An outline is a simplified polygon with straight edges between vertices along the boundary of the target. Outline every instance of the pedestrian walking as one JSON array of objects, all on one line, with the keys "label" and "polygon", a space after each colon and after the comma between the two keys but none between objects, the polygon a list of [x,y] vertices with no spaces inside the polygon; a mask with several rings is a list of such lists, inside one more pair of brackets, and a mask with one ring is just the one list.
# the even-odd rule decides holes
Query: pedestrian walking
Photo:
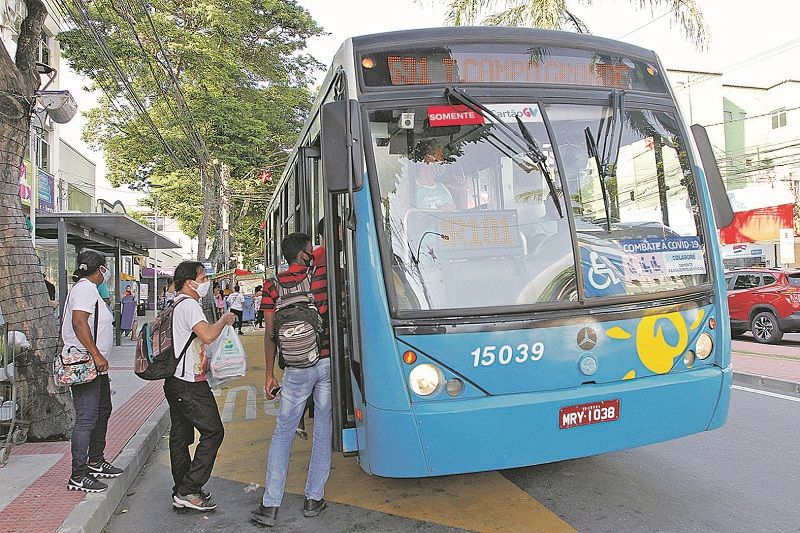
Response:
[{"label": "pedestrian walking", "polygon": [[108,357],[113,344],[113,316],[98,292],[98,286],[111,278],[111,271],[107,266],[105,257],[98,252],[91,250],[85,250],[78,255],[76,268],[73,274],[74,285],[69,292],[65,305],[61,333],[65,351],[77,349],[92,356],[98,375],[91,381],[70,386],[75,413],[75,423],[71,438],[72,471],[66,487],[70,490],[95,493],[106,491],[107,485],[95,478],[115,478],[121,474],[122,470],[108,463],[104,456],[108,421],[112,411]]},{"label": "pedestrian walking", "polygon": [[122,298],[122,312],[120,328],[124,336],[130,336],[136,312],[136,298],[132,291],[132,287],[128,285]]},{"label": "pedestrian walking", "polygon": [[217,311],[217,316],[222,316],[224,313],[225,305],[225,301],[223,293],[221,288],[218,283],[214,283],[214,300]]},{"label": "pedestrian walking", "polygon": [[[202,511],[213,511],[217,506],[203,487],[210,477],[218,451],[224,437],[224,430],[215,399],[207,381],[208,362],[205,352],[205,346],[215,341],[220,335],[225,326],[233,324],[235,317],[230,312],[223,315],[211,326],[207,321],[200,302],[201,298],[208,294],[210,283],[202,263],[193,261],[184,261],[175,269],[174,282],[177,291],[172,318],[172,333],[176,359],[183,353],[183,362],[176,367],[175,375],[165,379],[164,390],[170,409],[171,424],[169,445],[171,469],[173,478],[172,503],[175,508],[187,508]],[[193,458],[190,454],[190,447],[195,442],[195,429],[201,434]]]},{"label": "pedestrian walking", "polygon": [[240,286],[236,285],[233,292],[227,297],[227,302],[231,312],[236,316],[237,320],[235,325],[240,335],[243,334],[242,327],[245,298],[240,291]]},{"label": "pedestrian walking", "polygon": [[[315,295],[327,295],[327,282],[324,276],[317,275],[311,267],[312,259],[311,239],[307,234],[293,233],[282,239],[281,250],[290,267],[265,284],[262,304],[265,320],[265,357],[266,365],[265,390],[268,399],[274,399],[280,390],[281,401],[269,450],[264,494],[260,506],[251,512],[251,519],[260,525],[274,526],[284,493],[291,445],[309,397],[314,396],[315,412],[311,458],[308,469],[303,514],[307,517],[318,516],[327,506],[324,497],[324,487],[329,475],[332,455],[331,370],[329,340],[320,338],[323,320],[320,309],[327,308],[327,298],[315,299]],[[279,346],[286,365],[281,389],[274,375],[275,355]],[[290,315],[295,320],[288,324]]]},{"label": "pedestrian walking", "polygon": [[261,308],[261,303],[263,295],[263,286],[258,284],[255,288],[253,296],[253,308],[255,309],[254,328],[259,329],[263,329],[263,311]]}]

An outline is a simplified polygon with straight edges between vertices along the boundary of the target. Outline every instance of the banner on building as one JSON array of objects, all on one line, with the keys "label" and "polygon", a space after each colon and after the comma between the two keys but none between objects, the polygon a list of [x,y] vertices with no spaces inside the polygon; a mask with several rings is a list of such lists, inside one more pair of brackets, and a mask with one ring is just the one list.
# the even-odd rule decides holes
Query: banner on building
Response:
[{"label": "banner on building", "polygon": [[795,237],[793,227],[780,229],[779,252],[780,250],[780,263],[784,265],[791,265],[795,263]]},{"label": "banner on building", "polygon": [[53,176],[41,170],[38,173],[37,209],[49,211],[55,211],[55,180]]},{"label": "banner on building", "polygon": [[24,159],[21,168],[20,166],[19,177],[20,196],[23,205],[30,206],[33,193],[32,182],[31,178],[32,168],[30,162]]},{"label": "banner on building", "polygon": [[735,213],[734,218],[730,225],[720,230],[720,236],[723,244],[743,243],[761,241],[775,241],[779,239],[779,233],[782,228],[793,227],[793,203],[768,207],[759,208]]}]

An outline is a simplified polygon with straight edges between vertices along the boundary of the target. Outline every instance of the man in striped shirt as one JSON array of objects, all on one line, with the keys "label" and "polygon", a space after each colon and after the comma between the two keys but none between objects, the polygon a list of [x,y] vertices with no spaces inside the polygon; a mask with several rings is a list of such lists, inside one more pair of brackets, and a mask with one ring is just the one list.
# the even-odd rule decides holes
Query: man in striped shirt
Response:
[{"label": "man in striped shirt", "polygon": [[[288,269],[277,274],[277,283],[289,286],[301,281],[307,276],[311,277],[311,288],[317,308],[326,326],[320,345],[320,355],[315,365],[305,368],[286,366],[283,377],[283,384],[280,389],[281,401],[269,450],[265,487],[261,505],[251,512],[251,519],[261,525],[274,526],[284,493],[292,442],[308,398],[313,394],[315,412],[312,451],[305,491],[303,514],[308,517],[316,516],[327,507],[324,497],[324,487],[329,475],[332,455],[331,380],[330,343],[327,328],[328,317],[327,284],[325,267],[317,268],[312,266],[314,256],[310,236],[302,233],[293,233],[286,236],[281,243],[282,254],[289,264]],[[278,392],[278,383],[274,376],[276,345],[274,335],[275,313],[278,291],[272,279],[264,284],[261,308],[264,312],[265,330],[265,359],[266,365],[265,390],[268,399],[274,399]]]}]

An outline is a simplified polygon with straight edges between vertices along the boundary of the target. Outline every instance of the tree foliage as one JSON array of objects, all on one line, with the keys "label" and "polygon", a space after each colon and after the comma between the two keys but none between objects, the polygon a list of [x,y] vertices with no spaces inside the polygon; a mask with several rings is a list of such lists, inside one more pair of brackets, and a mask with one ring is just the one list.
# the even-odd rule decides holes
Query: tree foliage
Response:
[{"label": "tree foliage", "polygon": [[[481,23],[485,25],[531,27],[554,30],[572,30],[581,33],[588,33],[589,29],[585,22],[579,18],[573,10],[569,8],[567,0],[437,0],[447,6],[446,23],[458,26]],[[640,10],[648,8],[652,11],[664,7],[669,7],[673,22],[677,24],[688,40],[701,50],[707,47],[710,41],[710,33],[696,0],[629,0],[634,7]],[[578,0],[579,3],[591,5],[594,0]]]},{"label": "tree foliage", "polygon": [[[153,193],[159,195],[159,212],[177,219],[183,232],[196,237],[205,223],[211,235],[221,218],[218,208],[223,194],[229,196],[233,221],[245,200],[242,189],[246,175],[252,183],[251,194],[263,197],[269,192],[262,186],[256,187],[254,168],[273,168],[282,161],[284,148],[291,146],[310,106],[310,76],[321,66],[303,50],[309,37],[321,34],[321,29],[304,9],[292,0],[152,0],[95,0],[69,12],[77,27],[59,35],[64,55],[76,71],[88,77],[104,94],[99,106],[89,112],[84,140],[105,151],[109,180],[115,185],[147,181],[162,186]],[[231,230],[235,239],[250,243],[253,239],[247,233],[264,214],[250,209]],[[222,164],[231,170],[228,187],[223,189],[219,179]]]}]

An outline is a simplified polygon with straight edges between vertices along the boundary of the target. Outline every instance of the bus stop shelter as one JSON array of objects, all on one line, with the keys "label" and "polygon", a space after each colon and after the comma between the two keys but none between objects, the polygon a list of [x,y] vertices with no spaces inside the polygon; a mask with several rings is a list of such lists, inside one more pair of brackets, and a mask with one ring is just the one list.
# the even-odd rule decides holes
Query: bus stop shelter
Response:
[{"label": "bus stop shelter", "polygon": [[[77,251],[89,248],[115,258],[115,280],[120,280],[121,276],[120,268],[122,256],[148,256],[151,249],[180,249],[180,245],[124,214],[113,213],[37,213],[36,222],[36,234],[37,238],[58,240],[58,258],[59,316],[63,316],[63,309],[66,299],[70,266],[66,264],[67,244],[74,245]],[[121,315],[121,297],[119,283],[114,283],[115,303],[115,345],[121,345],[120,319]]]}]

